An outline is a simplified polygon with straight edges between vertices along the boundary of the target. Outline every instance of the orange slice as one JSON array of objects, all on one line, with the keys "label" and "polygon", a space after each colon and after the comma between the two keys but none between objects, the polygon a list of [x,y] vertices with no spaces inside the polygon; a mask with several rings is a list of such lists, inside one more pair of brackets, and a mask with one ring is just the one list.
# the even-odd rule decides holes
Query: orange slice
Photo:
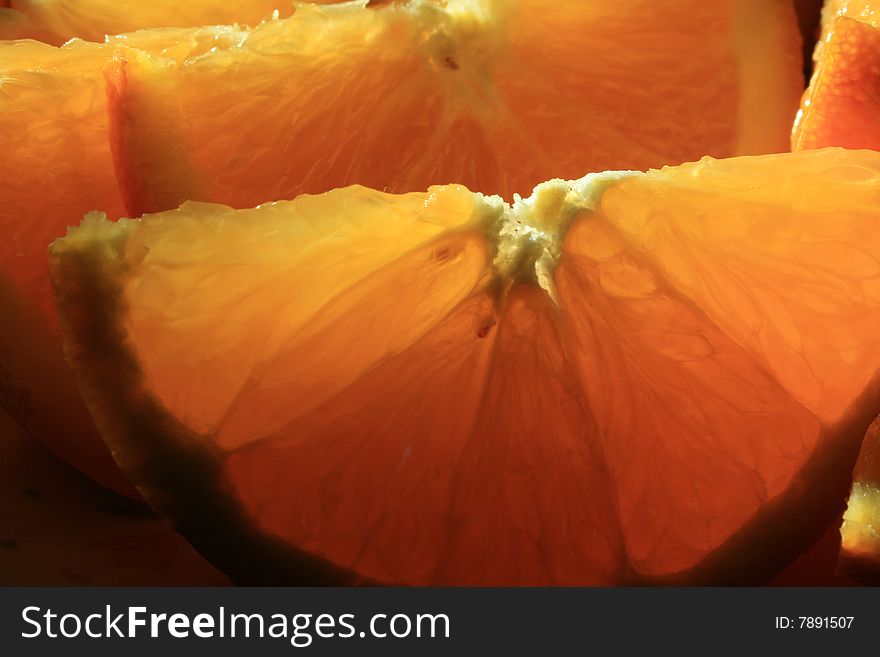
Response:
[{"label": "orange slice", "polygon": [[[0,328],[0,401],[59,454],[108,486],[124,486],[100,443],[62,358],[49,300],[45,255],[46,244],[89,210],[102,210],[112,218],[124,213],[108,144],[105,94],[98,70],[117,46],[123,52],[110,70],[112,145],[131,212],[171,208],[190,196],[244,205],[358,181],[393,190],[422,189],[433,183],[464,182],[488,191],[527,191],[536,182],[557,175],[576,176],[591,168],[646,166],[715,154],[781,149],[799,89],[796,24],[788,1],[654,3],[632,0],[616,4],[613,13],[598,1],[553,3],[459,0],[442,5],[421,0],[368,9],[363,2],[329,7],[301,6],[293,18],[269,22],[251,31],[229,28],[147,30],[109,39],[106,45],[76,42],[59,49],[29,42],[0,43],[0,227],[9,238],[0,243],[0,313],[17,319]],[[187,2],[181,13],[206,6]],[[90,3],[76,3],[83,16]]]},{"label": "orange slice", "polygon": [[195,27],[204,25],[240,23],[254,25],[272,16],[275,10],[282,16],[290,16],[294,9],[293,0],[188,0],[181,2],[173,0],[50,0],[10,0],[6,4],[0,3],[0,39],[34,38],[58,46],[74,37],[99,42],[104,40],[105,35],[115,35],[145,28],[164,27]]},{"label": "orange slice", "polygon": [[522,0],[414,0],[367,8],[365,1],[325,6],[301,5],[293,19],[265,23],[251,31],[239,47],[209,53],[177,63],[123,49],[109,75],[115,89],[111,112],[116,160],[130,216],[172,208],[185,200],[214,201],[240,207],[356,183],[392,192],[421,190],[432,184],[455,182],[510,198],[553,176],[576,177],[590,170],[653,167],[702,157],[784,151],[802,87],[800,36],[791,2],[774,0],[683,0],[677,3]]},{"label": "orange slice", "polygon": [[880,408],[880,225],[875,208],[880,152],[831,150],[711,161],[641,174],[621,172],[547,183],[513,205],[454,186],[398,196],[353,187],[242,211],[192,202],[175,211],[114,223],[93,215],[50,248],[52,277],[68,353],[94,417],[120,463],[147,499],[214,563],[241,582],[460,584],[599,584],[649,582],[734,582],[763,580],[820,536],[842,505],[863,433]]},{"label": "orange slice", "polygon": [[[814,55],[816,70],[806,93],[793,132],[793,149],[814,148],[829,145],[838,145],[854,148],[880,149],[880,95],[880,4],[875,0],[827,0],[822,9],[822,36]],[[880,577],[880,472],[880,424],[875,422],[867,434],[853,477],[853,484],[841,531],[841,564],[846,571],[865,581],[878,581]]]},{"label": "orange slice", "polygon": [[827,2],[823,8],[823,31],[814,54],[815,69],[809,86],[804,95],[792,132],[792,146],[794,150],[832,146],[880,149],[880,97],[878,91],[880,84],[880,34],[877,10],[880,6],[876,1],[839,1]]},{"label": "orange slice", "polygon": [[0,406],[5,406],[23,426],[42,438],[55,452],[107,486],[130,491],[104,448],[80,399],[72,376],[63,360],[49,287],[46,254],[47,244],[88,211],[99,209],[115,218],[124,212],[114,173],[108,137],[106,95],[101,71],[119,42],[161,53],[166,57],[183,57],[236,42],[242,32],[235,27],[145,31],[110,39],[103,45],[77,41],[58,48],[31,41],[0,42],[0,218],[0,311],[5,319],[0,325]]}]

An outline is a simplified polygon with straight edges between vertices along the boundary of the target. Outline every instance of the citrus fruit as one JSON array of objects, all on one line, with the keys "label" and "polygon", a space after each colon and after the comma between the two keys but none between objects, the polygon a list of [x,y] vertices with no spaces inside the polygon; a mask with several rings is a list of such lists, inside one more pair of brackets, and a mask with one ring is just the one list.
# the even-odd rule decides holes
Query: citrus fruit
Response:
[{"label": "citrus fruit", "polygon": [[238,23],[253,25],[272,16],[275,10],[282,16],[292,15],[294,9],[293,0],[188,0],[184,2],[173,0],[69,0],[9,0],[6,4],[0,3],[0,38],[11,39],[31,38],[57,45],[74,38],[100,42],[108,35],[115,35],[151,27],[193,27],[205,25]]},{"label": "citrus fruit", "polygon": [[[814,54],[816,68],[794,127],[792,145],[795,150],[836,145],[852,148],[880,149],[880,99],[877,94],[880,83],[880,6],[876,0],[826,0],[822,12],[822,34]],[[841,529],[841,563],[847,571],[865,581],[877,581],[880,575],[880,466],[880,425],[875,421],[868,432],[854,472],[852,489]]]},{"label": "citrus fruit", "polygon": [[[295,17],[264,23],[251,31],[227,28],[143,30],[96,44],[75,41],[60,49],[30,42],[0,43],[0,142],[6,155],[0,163],[0,228],[11,238],[0,244],[1,312],[16,319],[0,336],[0,393],[17,418],[63,456],[107,486],[125,487],[94,431],[62,358],[49,299],[45,251],[49,241],[89,210],[103,210],[111,219],[125,213],[116,178],[123,183],[129,214],[174,207],[189,197],[247,205],[358,182],[389,190],[422,189],[433,183],[464,182],[488,191],[528,190],[538,181],[558,175],[574,176],[592,168],[658,165],[713,154],[781,149],[799,91],[797,28],[789,2],[623,2],[610,11],[598,2],[455,2],[351,3],[324,7],[300,5]],[[117,48],[120,56],[108,67],[111,137],[107,131],[105,91],[99,70]]]},{"label": "citrus fruit", "polygon": [[791,1],[682,0],[678,2],[545,0],[413,0],[367,7],[365,2],[299,6],[293,19],[266,22],[251,31],[239,46],[176,62],[123,48],[109,74],[114,96],[110,113],[117,167],[130,216],[177,207],[184,200],[218,201],[238,208],[357,183],[391,192],[418,191],[432,184],[458,183],[508,198],[552,177],[577,177],[590,170],[653,167],[713,156],[788,151],[788,136],[803,84],[798,24]]},{"label": "citrus fruit", "polygon": [[4,413],[0,411],[0,516],[0,586],[118,585],[219,585],[227,581],[147,507],[102,489],[50,454]]},{"label": "citrus fruit", "polygon": [[880,6],[875,0],[839,1],[827,2],[823,8],[822,34],[814,53],[815,68],[810,84],[803,97],[792,134],[792,146],[793,150],[831,146],[880,149],[880,98],[876,92],[880,83],[880,16],[875,12]]},{"label": "citrus fruit", "polygon": [[0,406],[6,407],[22,425],[46,441],[52,450],[108,486],[121,490],[130,489],[99,439],[78,394],[73,377],[63,360],[49,287],[46,254],[47,244],[90,210],[100,209],[115,218],[124,212],[113,168],[107,129],[107,106],[102,70],[119,41],[163,53],[166,57],[185,56],[235,42],[242,31],[231,27],[144,31],[114,38],[101,45],[75,40],[60,49],[32,41],[0,42],[0,206],[0,313],[5,318],[0,329]]},{"label": "citrus fruit", "polygon": [[255,583],[568,584],[759,581],[772,575],[796,552],[816,540],[839,511],[864,431],[880,408],[880,225],[875,208],[880,152],[831,150],[714,160],[651,171],[594,174],[573,182],[552,181],[512,204],[456,186],[434,187],[429,192],[391,195],[357,186],[246,210],[192,202],[170,212],[114,223],[93,214],[50,248],[50,268],[67,351],[92,414],[122,467],[149,502],[234,581]]}]

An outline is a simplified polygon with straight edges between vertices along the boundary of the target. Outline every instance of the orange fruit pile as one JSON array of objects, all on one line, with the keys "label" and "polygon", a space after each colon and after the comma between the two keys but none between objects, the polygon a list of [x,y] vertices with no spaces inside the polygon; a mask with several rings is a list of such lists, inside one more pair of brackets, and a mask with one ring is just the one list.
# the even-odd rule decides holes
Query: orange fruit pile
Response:
[{"label": "orange fruit pile", "polygon": [[[409,2],[299,5],[293,16],[252,27],[147,29],[92,44],[75,40],[60,48],[28,41],[0,42],[0,231],[0,312],[17,320],[0,328],[0,402],[58,453],[107,486],[126,488],[97,435],[62,354],[49,292],[46,245],[89,210],[101,210],[111,218],[176,207],[181,200],[210,200],[242,207],[356,183],[394,191],[422,190],[435,183],[465,183],[483,192],[526,193],[541,180],[605,168],[643,168],[711,156],[783,150],[801,86],[798,32],[791,4],[781,0],[648,2],[631,0],[610,6],[596,1],[413,0]],[[58,1],[26,4],[45,8],[57,34],[91,36],[70,17],[97,13],[98,0],[75,4]],[[115,3],[136,25],[157,24],[143,12],[167,9],[167,3]],[[229,3],[192,2],[172,18],[177,24],[221,6],[232,12]],[[96,19],[95,30],[109,29]]]},{"label": "orange fruit pile", "polygon": [[880,408],[880,230],[876,202],[880,152],[828,149],[794,154],[712,160],[654,171],[594,174],[573,182],[552,181],[512,204],[453,185],[399,196],[353,187],[245,210],[195,203],[137,221],[110,222],[95,214],[51,247],[51,273],[69,355],[90,408],[119,463],[148,500],[202,552],[238,581],[439,584],[597,584],[651,582],[723,583],[764,578],[817,536],[839,511],[864,431]]}]

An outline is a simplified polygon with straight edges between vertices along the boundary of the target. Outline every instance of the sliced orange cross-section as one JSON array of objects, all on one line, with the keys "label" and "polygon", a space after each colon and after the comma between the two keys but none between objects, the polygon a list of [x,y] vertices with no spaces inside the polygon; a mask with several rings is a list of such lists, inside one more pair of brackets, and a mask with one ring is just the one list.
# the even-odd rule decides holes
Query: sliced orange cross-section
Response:
[{"label": "sliced orange cross-section", "polygon": [[[438,183],[461,182],[483,191],[526,192],[538,181],[557,176],[576,177],[591,169],[652,166],[713,155],[782,150],[801,84],[796,25],[788,0],[626,2],[564,1],[453,0],[447,3],[414,0],[390,3],[351,3],[322,7],[301,4],[292,18],[270,21],[250,31],[232,27],[142,30],[97,44],[75,41],[60,49],[25,41],[0,43],[0,266],[0,315],[16,318],[0,327],[0,401],[59,453],[105,484],[123,486],[104,453],[61,357],[48,290],[46,246],[89,211],[102,210],[110,217],[175,207],[184,199],[214,200],[244,206],[357,182],[388,190],[421,190]],[[73,3],[30,3],[64,17],[85,15],[102,0]],[[101,71],[117,47],[120,55],[109,69],[110,117]],[[181,17],[216,3],[178,2]],[[144,13],[169,7],[164,3],[138,3]]]},{"label": "sliced orange cross-section", "polygon": [[625,168],[641,169],[714,156],[785,151],[802,85],[800,39],[793,7],[787,0],[584,1],[504,0],[412,0],[367,7],[365,1],[323,6],[300,5],[293,19],[263,23],[238,46],[174,63],[133,51],[121,51],[109,75],[116,96],[111,108],[116,160],[130,215],[166,210],[185,200],[213,201],[241,207],[357,183],[392,192],[418,191],[432,184],[459,183],[508,198],[554,176],[578,177],[586,171]]},{"label": "sliced orange cross-section", "polygon": [[880,153],[831,149],[795,154],[713,160],[650,172],[594,174],[573,182],[551,181],[512,205],[453,186],[397,196],[355,187],[241,211],[193,202],[171,212],[113,223],[93,215],[50,249],[53,282],[70,358],[97,423],[121,465],[147,499],[207,556],[238,581],[439,584],[599,584],[643,582],[736,582],[763,579],[818,536],[842,507],[861,437],[880,407],[880,221],[875,210]]}]

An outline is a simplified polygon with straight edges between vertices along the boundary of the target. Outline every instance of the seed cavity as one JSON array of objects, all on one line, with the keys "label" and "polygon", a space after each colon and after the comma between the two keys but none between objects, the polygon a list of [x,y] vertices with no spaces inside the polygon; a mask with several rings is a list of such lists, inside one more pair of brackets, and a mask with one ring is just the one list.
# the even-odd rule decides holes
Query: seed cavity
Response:
[{"label": "seed cavity", "polygon": [[480,339],[485,339],[491,332],[497,323],[496,319],[493,316],[485,321],[478,331],[476,336]]}]

